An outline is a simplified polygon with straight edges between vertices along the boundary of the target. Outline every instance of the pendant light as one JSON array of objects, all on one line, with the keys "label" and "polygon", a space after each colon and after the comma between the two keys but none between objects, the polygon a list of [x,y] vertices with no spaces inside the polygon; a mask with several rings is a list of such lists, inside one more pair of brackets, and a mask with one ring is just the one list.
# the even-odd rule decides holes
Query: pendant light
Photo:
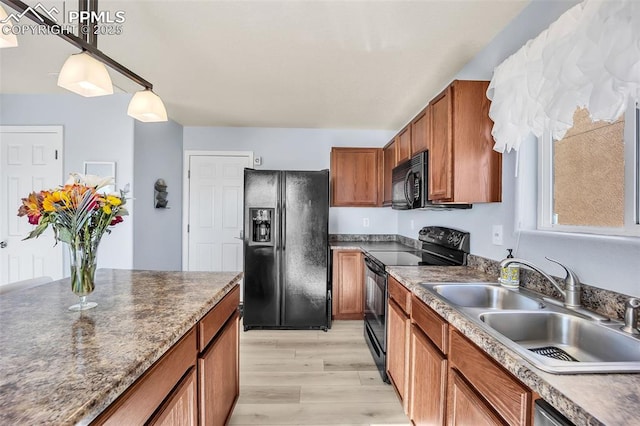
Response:
[{"label": "pendant light", "polygon": [[148,88],[144,90],[136,92],[129,103],[127,114],[132,117],[142,122],[161,122],[168,121],[166,110],[162,101],[151,89]]},{"label": "pendant light", "polygon": [[60,72],[57,85],[85,97],[93,97],[113,94],[113,86],[108,72],[104,64],[95,59],[86,52],[71,55],[65,62]]},{"label": "pendant light", "polygon": [[[21,0],[0,0],[0,1],[18,12],[20,17],[24,16],[42,26],[55,30],[54,34],[76,47],[82,49],[81,53],[72,55],[65,61],[58,78],[58,86],[86,97],[92,97],[113,94],[113,86],[106,65],[144,88],[144,90],[135,93],[128,106],[128,115],[142,122],[157,122],[168,121],[167,112],[161,99],[152,91],[153,85],[148,81],[105,54],[97,48],[97,37],[91,28],[95,28],[97,24],[93,18],[80,24],[86,26],[85,30],[79,30],[80,37],[67,29],[61,29],[59,24],[48,17],[35,13],[32,7]],[[98,0],[79,0],[79,12],[87,13],[94,17],[102,14],[98,9]],[[17,38],[10,31],[8,36],[4,35],[3,27],[12,24],[8,21],[4,24],[0,23],[0,47],[6,47],[17,46]],[[0,6],[0,21],[7,19],[6,11]]]},{"label": "pendant light", "polygon": [[[18,47],[18,43],[16,35],[11,32],[12,24],[8,19],[8,15],[4,8],[0,4],[0,21],[4,21],[7,20],[5,23],[0,24],[0,48]],[[7,32],[7,34],[4,33]]]}]

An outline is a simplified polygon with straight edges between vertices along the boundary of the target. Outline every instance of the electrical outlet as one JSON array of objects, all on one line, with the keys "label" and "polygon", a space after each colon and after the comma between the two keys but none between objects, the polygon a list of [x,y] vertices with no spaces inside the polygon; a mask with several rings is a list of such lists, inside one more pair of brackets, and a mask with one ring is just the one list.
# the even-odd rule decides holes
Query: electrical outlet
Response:
[{"label": "electrical outlet", "polygon": [[503,226],[501,225],[493,225],[492,232],[492,243],[495,245],[503,245]]},{"label": "electrical outlet", "polygon": [[368,228],[370,224],[369,219],[370,218],[363,218],[363,227]]}]

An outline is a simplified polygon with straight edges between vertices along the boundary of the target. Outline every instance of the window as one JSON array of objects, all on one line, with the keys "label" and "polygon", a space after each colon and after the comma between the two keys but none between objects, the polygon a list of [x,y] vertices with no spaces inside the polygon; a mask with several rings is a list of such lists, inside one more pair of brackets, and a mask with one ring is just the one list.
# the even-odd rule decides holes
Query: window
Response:
[{"label": "window", "polygon": [[[580,108],[574,113],[574,125],[561,140],[554,140],[549,143],[541,143],[538,229],[546,230],[593,233],[608,235],[640,235],[639,217],[638,168],[640,164],[638,157],[638,108],[629,108],[615,123],[591,122],[588,111]],[[550,141],[549,136],[542,140]]]}]

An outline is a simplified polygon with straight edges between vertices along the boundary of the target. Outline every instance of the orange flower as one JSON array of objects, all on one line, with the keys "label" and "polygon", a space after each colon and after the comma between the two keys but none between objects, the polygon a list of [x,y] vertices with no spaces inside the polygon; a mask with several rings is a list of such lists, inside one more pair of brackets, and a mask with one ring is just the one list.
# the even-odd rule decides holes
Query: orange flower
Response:
[{"label": "orange flower", "polygon": [[18,216],[22,216],[27,215],[30,224],[35,225],[39,223],[40,218],[42,214],[41,208],[42,200],[43,199],[42,195],[35,192],[31,192],[27,198],[21,198],[22,204],[19,208],[18,212]]}]

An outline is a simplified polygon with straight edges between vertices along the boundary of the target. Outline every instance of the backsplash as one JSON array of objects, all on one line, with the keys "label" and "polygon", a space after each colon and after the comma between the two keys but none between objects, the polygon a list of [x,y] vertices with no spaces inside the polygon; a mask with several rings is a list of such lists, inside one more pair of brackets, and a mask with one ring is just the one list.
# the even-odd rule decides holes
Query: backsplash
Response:
[{"label": "backsplash", "polygon": [[[622,294],[581,283],[582,289],[581,302],[585,308],[614,319],[623,320],[626,301],[632,296]],[[415,248],[421,248],[421,241],[400,235],[388,234],[329,234],[329,242],[347,241],[362,242],[384,241],[397,242]],[[557,291],[546,279],[536,272],[521,267],[520,272],[520,285],[527,289],[555,299],[560,299],[561,295]],[[500,273],[499,261],[470,254],[468,258],[468,266],[475,268],[496,277],[496,283]],[[565,284],[563,278],[554,277],[564,289]]]}]

